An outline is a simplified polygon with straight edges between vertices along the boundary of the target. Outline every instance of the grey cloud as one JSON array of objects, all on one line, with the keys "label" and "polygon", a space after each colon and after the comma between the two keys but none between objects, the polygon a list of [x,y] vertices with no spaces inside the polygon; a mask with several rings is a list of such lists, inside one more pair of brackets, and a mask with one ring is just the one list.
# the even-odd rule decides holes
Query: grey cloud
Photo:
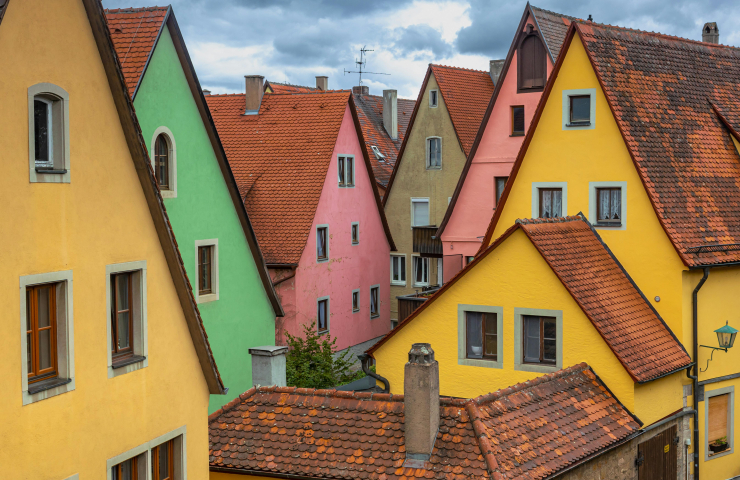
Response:
[{"label": "grey cloud", "polygon": [[396,50],[404,54],[408,54],[419,51],[430,50],[433,52],[435,59],[444,58],[453,54],[453,47],[442,39],[441,33],[428,25],[424,24],[420,24],[402,28],[396,29],[395,33],[398,37],[395,43]]}]

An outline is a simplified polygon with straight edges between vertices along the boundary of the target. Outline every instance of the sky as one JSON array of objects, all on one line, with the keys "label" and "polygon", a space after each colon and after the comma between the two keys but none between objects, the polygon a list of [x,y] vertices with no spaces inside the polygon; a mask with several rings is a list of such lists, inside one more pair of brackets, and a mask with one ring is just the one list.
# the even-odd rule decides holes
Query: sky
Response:
[{"label": "sky", "polygon": [[[363,70],[389,75],[363,75],[363,84],[368,86],[371,94],[382,94],[383,89],[397,89],[399,97],[416,99],[429,62],[488,71],[489,60],[505,58],[527,1],[436,0],[172,0],[172,6],[202,86],[216,93],[235,93],[244,91],[244,75],[263,75],[269,81],[315,86],[315,76],[328,75],[330,89],[349,88],[358,84],[358,75],[343,72],[356,71],[361,47],[369,48]],[[584,19],[591,15],[594,21],[700,40],[702,26],[709,21],[717,22],[722,44],[740,45],[740,10],[735,2],[728,0],[622,0],[618,1],[543,0],[532,3],[541,8]],[[120,8],[154,6],[153,0],[102,0],[105,8]]]}]

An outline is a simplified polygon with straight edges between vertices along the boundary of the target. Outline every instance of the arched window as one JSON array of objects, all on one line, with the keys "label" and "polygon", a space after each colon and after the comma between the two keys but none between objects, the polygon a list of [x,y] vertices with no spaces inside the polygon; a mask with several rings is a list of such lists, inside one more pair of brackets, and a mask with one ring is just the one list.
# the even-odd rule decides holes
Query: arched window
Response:
[{"label": "arched window", "polygon": [[154,151],[154,164],[155,176],[161,190],[170,190],[170,175],[169,170],[170,158],[170,151],[168,139],[164,134],[159,134],[156,140]]},{"label": "arched window", "polygon": [[547,55],[545,47],[539,36],[529,24],[527,33],[523,38],[518,49],[518,89],[521,91],[541,91],[544,87],[547,77],[547,63],[546,59]]},{"label": "arched window", "polygon": [[70,183],[70,174],[68,96],[67,92],[60,87],[47,83],[39,83],[28,88],[29,128],[29,165],[31,182],[48,183]]}]

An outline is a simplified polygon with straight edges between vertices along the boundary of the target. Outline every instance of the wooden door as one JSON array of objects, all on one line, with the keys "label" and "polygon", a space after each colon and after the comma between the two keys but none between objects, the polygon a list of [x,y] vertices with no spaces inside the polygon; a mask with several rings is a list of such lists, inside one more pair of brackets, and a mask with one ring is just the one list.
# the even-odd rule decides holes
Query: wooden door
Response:
[{"label": "wooden door", "polygon": [[642,443],[638,444],[638,455],[637,460],[639,480],[677,480],[677,464],[678,460],[677,453],[678,446],[676,442],[677,434],[677,426],[674,425],[668,429],[658,434],[649,440]]}]

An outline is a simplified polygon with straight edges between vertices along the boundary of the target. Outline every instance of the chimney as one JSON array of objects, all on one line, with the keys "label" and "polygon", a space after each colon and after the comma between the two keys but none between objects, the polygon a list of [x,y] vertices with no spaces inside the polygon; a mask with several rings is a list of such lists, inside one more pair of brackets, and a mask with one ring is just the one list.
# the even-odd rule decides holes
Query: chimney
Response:
[{"label": "chimney", "polygon": [[365,95],[369,95],[369,87],[367,86],[353,86],[352,91],[355,94]]},{"label": "chimney", "polygon": [[326,76],[316,76],[316,88],[317,88],[323,91],[327,91],[328,89],[328,77]]},{"label": "chimney", "polygon": [[395,141],[398,137],[398,119],[397,96],[397,90],[383,90],[383,103],[382,107],[383,123],[385,129],[391,138]]},{"label": "chimney", "polygon": [[285,346],[263,346],[251,348],[248,351],[252,358],[252,385],[273,386],[286,386],[287,382],[286,377],[286,355],[289,348]]},{"label": "chimney", "polygon": [[409,353],[409,362],[405,365],[404,378],[404,425],[406,458],[405,467],[420,468],[431,456],[440,423],[439,376],[439,364],[434,358],[434,352],[429,343],[414,343]]},{"label": "chimney", "polygon": [[497,85],[498,81],[504,65],[506,59],[502,59],[498,60],[490,60],[489,66],[489,70],[492,81],[494,85]]},{"label": "chimney", "polygon": [[210,95],[211,93],[211,91],[207,89],[203,89],[202,91],[204,95]]},{"label": "chimney", "polygon": [[702,32],[702,41],[709,43],[719,44],[719,32],[718,27],[716,22],[708,22],[704,24]]},{"label": "chimney", "polygon": [[246,108],[245,115],[257,115],[259,111],[263,94],[264,94],[264,77],[257,75],[250,75],[245,77]]}]

